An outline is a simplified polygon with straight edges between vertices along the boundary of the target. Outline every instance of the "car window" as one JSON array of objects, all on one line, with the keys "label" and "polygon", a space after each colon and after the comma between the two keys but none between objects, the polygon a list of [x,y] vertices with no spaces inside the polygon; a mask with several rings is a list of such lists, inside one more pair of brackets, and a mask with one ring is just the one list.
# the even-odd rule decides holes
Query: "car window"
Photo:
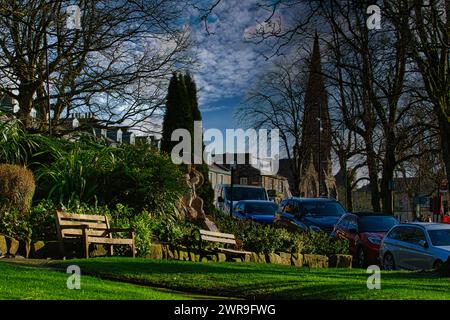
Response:
[{"label": "car window", "polygon": [[349,217],[348,216],[341,219],[342,220],[338,223],[337,227],[342,230],[348,230],[349,221]]},{"label": "car window", "polygon": [[313,202],[304,202],[300,204],[300,210],[302,215],[311,216],[341,216],[347,212],[345,210],[339,202],[319,201]]},{"label": "car window", "polygon": [[432,230],[428,231],[433,246],[450,246],[450,229],[442,229],[438,230]]},{"label": "car window", "polygon": [[293,206],[293,202],[291,201],[287,201],[287,202],[284,207],[283,210],[283,212],[290,214],[293,214],[294,212]]},{"label": "car window", "polygon": [[393,226],[398,224],[398,220],[391,216],[361,216],[359,219],[359,227],[362,232],[386,232],[390,230]]},{"label": "car window", "polygon": [[252,214],[271,215],[275,214],[276,210],[278,209],[278,205],[273,203],[268,202],[266,203],[256,203],[250,202],[252,203],[247,203],[245,206],[245,213],[248,214]]},{"label": "car window", "polygon": [[358,230],[358,225],[356,217],[351,216],[350,218],[349,216],[348,230],[355,229],[353,230]]},{"label": "car window", "polygon": [[387,238],[395,240],[397,240],[401,241],[403,237],[404,232],[404,228],[400,227],[395,227],[397,228],[392,229],[387,236]]},{"label": "car window", "polygon": [[406,227],[402,238],[402,241],[412,244],[419,245],[421,240],[422,241],[426,241],[425,235],[423,230],[419,228],[413,227]]}]

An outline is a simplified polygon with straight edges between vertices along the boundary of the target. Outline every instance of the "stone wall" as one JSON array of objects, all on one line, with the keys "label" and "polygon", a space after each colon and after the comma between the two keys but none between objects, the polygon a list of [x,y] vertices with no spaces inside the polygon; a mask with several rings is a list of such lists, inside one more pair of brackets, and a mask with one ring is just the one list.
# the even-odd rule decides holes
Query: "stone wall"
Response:
[{"label": "stone wall", "polygon": [[247,262],[267,264],[271,264],[288,265],[298,267],[321,268],[352,268],[352,257],[348,255],[336,255],[326,256],[309,254],[293,253],[279,252],[267,254],[251,252],[250,254],[240,255],[240,254],[206,251],[201,251],[178,247],[178,249],[169,245],[159,244],[152,244],[150,254],[145,258],[154,259],[163,259],[187,261],[198,262]]}]

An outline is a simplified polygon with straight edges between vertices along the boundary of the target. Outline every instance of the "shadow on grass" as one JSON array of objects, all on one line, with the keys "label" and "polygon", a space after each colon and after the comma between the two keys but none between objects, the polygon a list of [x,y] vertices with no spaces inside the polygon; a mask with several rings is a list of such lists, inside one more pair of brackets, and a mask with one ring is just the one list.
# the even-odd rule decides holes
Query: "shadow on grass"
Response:
[{"label": "shadow on grass", "polygon": [[[377,297],[381,299],[399,296],[392,288],[405,291],[412,290],[445,291],[449,288],[435,288],[436,283],[429,285],[426,281],[438,279],[429,272],[387,272],[382,274],[384,282],[390,290],[388,295],[383,296],[377,293],[369,293],[366,285],[367,275],[364,269],[316,269],[300,268],[285,266],[242,263],[199,263],[159,260],[116,258],[98,258],[86,260],[70,260],[53,264],[57,267],[65,267],[71,264],[75,264],[80,266],[84,274],[91,274],[102,278],[142,285],[155,286],[187,292],[228,296],[250,299],[328,299],[368,298]],[[408,282],[415,280],[414,284]]]}]

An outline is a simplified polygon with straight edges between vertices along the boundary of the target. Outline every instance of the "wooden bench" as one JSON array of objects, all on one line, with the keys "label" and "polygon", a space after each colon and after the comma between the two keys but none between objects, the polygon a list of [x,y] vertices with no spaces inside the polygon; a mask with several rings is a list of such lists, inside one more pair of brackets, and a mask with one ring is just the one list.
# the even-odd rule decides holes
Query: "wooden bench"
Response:
[{"label": "wooden bench", "polygon": [[[83,253],[86,258],[89,258],[89,244],[100,244],[108,246],[108,253],[111,257],[113,254],[113,245],[126,245],[130,246],[132,252],[132,256],[135,257],[135,234],[132,229],[114,228],[110,228],[110,225],[107,216],[97,215],[74,214],[57,211],[56,214],[56,222],[58,237],[61,243],[61,249],[63,254],[65,254],[64,244],[68,242],[81,242],[83,246]],[[129,233],[129,238],[125,239],[112,237],[113,233],[120,233],[125,232]]]},{"label": "wooden bench", "polygon": [[[218,243],[224,244],[226,247],[231,245],[236,246],[236,240],[234,234],[229,234],[204,230],[199,230],[200,238],[200,249],[204,242]],[[245,251],[236,250],[228,248],[216,248],[214,249],[220,252],[227,253],[238,255],[246,255],[251,254],[251,252]]]}]

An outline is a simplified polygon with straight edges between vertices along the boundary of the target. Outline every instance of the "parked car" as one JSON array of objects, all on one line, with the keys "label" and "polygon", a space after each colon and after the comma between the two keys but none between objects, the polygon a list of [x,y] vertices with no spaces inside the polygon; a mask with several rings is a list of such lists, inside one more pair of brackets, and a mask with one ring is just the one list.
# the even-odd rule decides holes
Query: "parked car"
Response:
[{"label": "parked car", "polygon": [[380,249],[380,258],[382,265],[386,270],[404,269],[437,269],[450,257],[450,225],[438,223],[423,223],[415,222],[396,226],[391,229],[382,241]]},{"label": "parked car", "polygon": [[[215,193],[217,197],[215,203],[217,208],[223,211],[228,212],[232,212],[231,208],[235,206],[238,201],[245,200],[263,200],[268,201],[268,197],[267,192],[265,188],[257,186],[239,185],[233,185],[233,189],[229,184],[220,184],[216,186]],[[233,203],[231,207],[231,204],[231,196],[233,199]]]},{"label": "parked car", "polygon": [[338,239],[347,239],[349,242],[349,254],[353,256],[355,266],[361,267],[365,267],[369,264],[378,264],[379,251],[382,240],[387,233],[391,228],[400,223],[397,219],[391,215],[376,213],[362,213],[353,213],[345,214],[337,223],[332,233],[332,236]]},{"label": "parked car", "polygon": [[272,224],[274,220],[276,213],[278,209],[278,205],[274,202],[261,200],[244,200],[238,202],[235,206],[233,212],[233,216],[239,219],[246,219],[251,220],[255,222],[266,224]]},{"label": "parked car", "polygon": [[334,226],[343,215],[347,213],[346,209],[335,199],[325,198],[299,198],[293,197],[283,200],[280,204],[280,208],[276,216],[274,223],[279,226],[285,227],[289,230],[306,230],[321,231],[329,233],[333,231]]}]

